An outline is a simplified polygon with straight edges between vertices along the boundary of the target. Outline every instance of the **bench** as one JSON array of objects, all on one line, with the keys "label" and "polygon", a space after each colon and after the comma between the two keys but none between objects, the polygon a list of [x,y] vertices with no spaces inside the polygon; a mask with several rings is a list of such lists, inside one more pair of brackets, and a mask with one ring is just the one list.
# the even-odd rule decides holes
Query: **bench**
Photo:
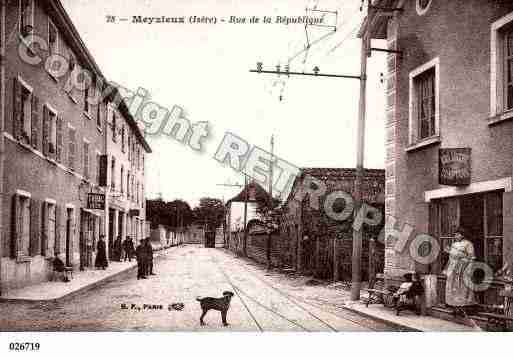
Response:
[{"label": "bench", "polygon": [[383,304],[386,306],[393,306],[393,292],[385,288],[384,277],[377,275],[376,280],[372,283],[370,288],[364,290],[368,293],[368,297],[365,299],[367,308],[371,304]]},{"label": "bench", "polygon": [[61,268],[56,268],[54,265],[53,268],[53,280],[55,280],[55,279],[59,273],[60,273],[64,274],[64,278],[67,278],[68,280],[73,279],[73,267],[69,266],[64,266]]}]

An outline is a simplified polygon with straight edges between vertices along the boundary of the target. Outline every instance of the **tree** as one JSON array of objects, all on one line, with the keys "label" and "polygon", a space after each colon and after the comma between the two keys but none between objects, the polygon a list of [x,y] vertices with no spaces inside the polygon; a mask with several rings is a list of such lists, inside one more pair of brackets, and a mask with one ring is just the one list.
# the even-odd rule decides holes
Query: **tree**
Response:
[{"label": "tree", "polygon": [[147,217],[151,222],[153,227],[159,224],[173,227],[185,227],[189,225],[193,222],[193,213],[188,203],[179,199],[169,202],[164,202],[161,198],[156,200],[148,200],[146,208],[147,212]]},{"label": "tree", "polygon": [[225,213],[225,207],[223,201],[219,199],[213,198],[205,197],[201,198],[199,204],[193,210],[194,221],[199,224],[206,225],[206,230],[214,230],[220,226],[224,223]]}]

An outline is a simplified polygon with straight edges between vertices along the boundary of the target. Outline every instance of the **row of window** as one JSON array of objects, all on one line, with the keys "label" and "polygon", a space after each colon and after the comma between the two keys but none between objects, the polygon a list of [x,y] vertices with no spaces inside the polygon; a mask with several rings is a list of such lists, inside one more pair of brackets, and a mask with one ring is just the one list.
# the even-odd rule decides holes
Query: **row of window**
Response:
[{"label": "row of window", "polygon": [[[67,249],[70,253],[72,243],[71,238],[65,238],[66,235],[72,236],[74,223],[73,218],[73,208],[66,208],[64,212],[63,207],[58,205],[52,200],[39,201],[31,198],[30,194],[21,192],[14,195],[12,201],[12,214],[13,218],[11,251],[12,257],[22,259],[39,255],[46,257],[52,257],[58,254],[63,254]],[[68,224],[70,230],[66,233],[61,229]],[[66,215],[65,219],[62,215]]]},{"label": "row of window", "polygon": [[[47,40],[50,54],[58,54],[66,58],[69,64],[69,73],[71,74],[78,65],[75,56],[71,50],[66,44],[58,29],[52,21],[47,15],[48,25]],[[25,37],[33,32],[34,24],[34,18],[35,4],[33,0],[20,0],[20,17],[19,22],[20,26],[19,30],[22,37]],[[90,118],[94,118],[94,109],[89,100],[97,90],[97,78],[94,77],[90,86],[83,91],[82,96],[84,113]],[[102,130],[101,115],[101,106],[99,103],[96,107],[96,123],[99,129]],[[72,93],[72,88],[64,87],[68,95],[74,102],[78,103]],[[53,79],[58,82],[58,78],[52,76]]]},{"label": "row of window", "polygon": [[134,135],[130,133],[124,123],[118,126],[118,116],[116,112],[109,107],[108,112],[108,123],[111,129],[112,133],[112,141],[116,144],[118,135],[121,137],[121,149],[123,153],[128,153],[128,159],[130,164],[133,169],[144,170],[144,152],[141,147],[136,140]]},{"label": "row of window", "polygon": [[[411,72],[410,77],[410,143],[415,144],[439,135],[440,99],[439,89],[440,77],[440,64],[437,58]],[[492,122],[495,117],[501,117],[497,120],[513,117],[513,12],[492,25],[492,57],[491,62],[492,72],[491,84],[492,88],[491,109]]]},{"label": "row of window", "polygon": [[[120,186],[119,190],[123,196],[126,188],[126,193],[127,199],[134,201],[138,204],[144,203],[144,186],[138,181],[135,180],[135,175],[128,170],[125,177],[125,169],[122,164],[120,167],[120,175],[119,180]],[[116,192],[116,185],[117,181],[116,172],[116,159],[113,155],[111,162],[111,190]]]},{"label": "row of window", "polygon": [[[61,164],[78,173],[77,161],[79,149],[77,148],[78,144],[76,129],[68,121],[68,123],[59,115],[57,111],[48,104],[40,104],[39,98],[34,94],[31,86],[26,83],[20,78],[14,78],[14,99],[12,132],[13,137],[22,143],[40,152],[47,158]],[[82,144],[82,155],[81,162],[82,170],[82,175],[87,179],[91,179],[90,144],[87,139],[83,139]],[[95,171],[99,172],[99,165]]]},{"label": "row of window", "polygon": [[[49,104],[42,105],[42,122],[40,116],[39,100],[29,85],[19,78],[15,78],[15,102],[13,120],[13,135],[16,139],[38,151],[49,159],[61,164],[78,173],[76,164],[77,152],[77,136],[75,128],[68,124],[65,129],[65,122]],[[144,194],[143,186],[135,180],[135,176],[128,171],[126,175],[126,186],[124,182],[125,178],[123,165],[121,166],[120,187],[122,194],[126,187],[127,198],[133,200],[138,204],[143,202]],[[92,178],[90,156],[91,150],[89,141],[83,138],[82,147],[82,174],[87,180]],[[116,160],[113,156],[111,167],[111,187],[114,191],[116,187]],[[100,183],[100,152],[96,150],[96,183]]]}]

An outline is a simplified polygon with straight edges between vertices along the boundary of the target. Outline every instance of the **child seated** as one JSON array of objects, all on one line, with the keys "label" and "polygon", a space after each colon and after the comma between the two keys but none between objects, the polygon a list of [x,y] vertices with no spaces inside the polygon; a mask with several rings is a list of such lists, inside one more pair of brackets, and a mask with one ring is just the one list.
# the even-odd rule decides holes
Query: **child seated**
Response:
[{"label": "child seated", "polygon": [[399,289],[395,292],[393,296],[395,301],[395,306],[398,315],[401,309],[413,309],[418,314],[420,314],[420,311],[417,305],[417,298],[423,294],[423,288],[421,283],[415,277],[414,273],[408,273],[403,276],[405,281],[400,285]]},{"label": "child seated", "polygon": [[61,277],[61,280],[65,282],[69,282],[68,274],[66,270],[65,271],[66,268],[62,260],[56,255],[54,258],[53,263],[53,267],[55,272],[59,273]]}]

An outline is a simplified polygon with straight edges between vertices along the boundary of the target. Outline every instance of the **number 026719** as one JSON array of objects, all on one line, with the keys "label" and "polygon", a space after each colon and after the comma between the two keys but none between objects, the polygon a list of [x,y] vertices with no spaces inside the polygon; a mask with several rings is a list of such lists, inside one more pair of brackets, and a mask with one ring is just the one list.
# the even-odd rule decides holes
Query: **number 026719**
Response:
[{"label": "number 026719", "polygon": [[12,351],[38,351],[40,348],[40,343],[36,342],[13,342],[9,343],[9,350]]}]

